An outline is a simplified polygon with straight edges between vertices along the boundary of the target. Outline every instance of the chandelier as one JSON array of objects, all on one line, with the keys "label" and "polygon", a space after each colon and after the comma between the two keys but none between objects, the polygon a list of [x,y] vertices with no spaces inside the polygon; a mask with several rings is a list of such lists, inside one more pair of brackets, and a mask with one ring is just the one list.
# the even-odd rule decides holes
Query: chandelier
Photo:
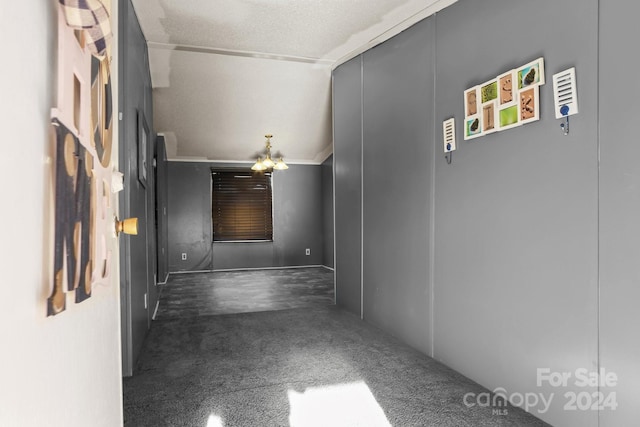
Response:
[{"label": "chandelier", "polygon": [[280,157],[278,161],[274,162],[271,157],[271,144],[270,139],[274,136],[270,134],[265,135],[266,139],[266,155],[263,161],[261,157],[258,157],[257,162],[250,168],[255,171],[276,170],[285,170],[289,168],[283,160],[283,157]]}]

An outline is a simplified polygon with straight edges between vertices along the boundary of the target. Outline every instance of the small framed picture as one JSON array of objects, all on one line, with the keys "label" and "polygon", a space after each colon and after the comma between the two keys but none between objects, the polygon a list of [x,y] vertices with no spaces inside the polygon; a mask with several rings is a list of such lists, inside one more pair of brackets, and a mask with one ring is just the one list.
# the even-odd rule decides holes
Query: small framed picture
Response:
[{"label": "small framed picture", "polygon": [[541,57],[517,69],[516,76],[518,84],[518,89],[522,89],[534,85],[541,85],[545,84],[544,69],[544,59]]},{"label": "small framed picture", "polygon": [[498,130],[497,121],[497,113],[498,109],[496,100],[482,105],[482,126],[483,134],[487,134],[495,132]]},{"label": "small framed picture", "polygon": [[494,79],[481,85],[480,86],[480,95],[482,104],[493,101],[493,100],[497,99],[498,95],[498,84],[496,79]]},{"label": "small framed picture", "polygon": [[504,130],[519,126],[521,125],[519,118],[519,106],[517,102],[513,102],[513,103],[500,106],[498,114],[498,120],[499,130]]},{"label": "small framed picture", "polygon": [[533,86],[528,88],[524,89],[519,92],[519,119],[522,124],[528,123],[534,121],[539,120],[539,86]]},{"label": "small framed picture", "polygon": [[514,70],[511,70],[505,73],[504,73],[497,77],[498,85],[498,102],[500,106],[509,103],[514,102],[517,91],[515,84],[517,80]]},{"label": "small framed picture", "polygon": [[464,125],[464,140],[474,139],[483,135],[482,130],[482,126],[481,122],[482,116],[479,114],[465,118]]},{"label": "small framed picture", "polygon": [[468,89],[464,92],[465,104],[465,117],[469,117],[478,114],[479,109],[478,107],[479,103],[478,94],[478,87],[475,87]]},{"label": "small framed picture", "polygon": [[147,150],[147,146],[150,138],[149,129],[144,115],[145,114],[138,110],[138,144],[137,148],[138,154],[137,164],[138,174],[138,179],[144,188],[147,186],[148,167]]}]

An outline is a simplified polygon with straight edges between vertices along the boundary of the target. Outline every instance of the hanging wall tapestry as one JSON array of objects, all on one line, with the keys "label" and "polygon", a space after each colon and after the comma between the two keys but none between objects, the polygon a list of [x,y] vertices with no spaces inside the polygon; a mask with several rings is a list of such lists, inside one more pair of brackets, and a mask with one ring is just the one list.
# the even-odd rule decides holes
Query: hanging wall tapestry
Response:
[{"label": "hanging wall tapestry", "polygon": [[468,89],[464,93],[465,112],[464,129],[464,139],[467,140],[519,126],[539,119],[539,87],[545,83],[544,74],[544,58],[540,58],[516,69],[510,70],[486,82]]},{"label": "hanging wall tapestry", "polygon": [[67,292],[74,292],[76,304],[90,298],[95,284],[108,284],[111,257],[108,241],[115,238],[113,217],[109,214],[113,205],[113,196],[110,188],[113,172],[111,164],[113,120],[110,72],[110,57],[111,23],[109,18],[110,0],[60,0],[58,15],[58,61],[57,106],[52,109],[51,130],[54,158],[55,226],[54,238],[52,290],[47,302],[47,316],[56,315],[66,310]]}]

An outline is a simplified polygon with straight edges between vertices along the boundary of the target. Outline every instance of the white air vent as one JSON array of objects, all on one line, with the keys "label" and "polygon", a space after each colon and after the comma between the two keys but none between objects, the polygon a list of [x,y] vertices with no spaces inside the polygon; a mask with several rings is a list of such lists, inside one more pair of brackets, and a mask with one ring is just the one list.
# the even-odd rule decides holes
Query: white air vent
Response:
[{"label": "white air vent", "polygon": [[555,108],[555,117],[558,119],[578,113],[577,91],[576,84],[575,68],[574,67],[553,75],[553,85]]},{"label": "white air vent", "polygon": [[445,153],[457,150],[456,149],[455,130],[455,119],[451,118],[443,122],[443,131],[444,151]]}]

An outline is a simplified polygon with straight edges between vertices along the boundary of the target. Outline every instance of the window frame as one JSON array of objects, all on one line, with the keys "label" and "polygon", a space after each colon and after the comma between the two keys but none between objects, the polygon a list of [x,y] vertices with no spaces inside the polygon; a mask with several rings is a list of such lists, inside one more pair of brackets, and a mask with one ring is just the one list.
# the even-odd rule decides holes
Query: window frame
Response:
[{"label": "window frame", "polygon": [[[257,172],[246,168],[225,168],[213,167],[211,170],[211,186],[210,193],[211,201],[210,205],[211,211],[211,238],[213,244],[230,243],[268,243],[274,241],[274,198],[273,175],[273,171],[261,171]],[[240,173],[249,176],[263,175],[268,175],[268,184],[270,192],[270,204],[269,208],[270,218],[270,238],[268,238],[268,233],[265,233],[265,238],[245,239],[235,238],[216,240],[216,228],[214,204],[214,196],[215,186],[214,175],[215,173],[236,174]]]}]

